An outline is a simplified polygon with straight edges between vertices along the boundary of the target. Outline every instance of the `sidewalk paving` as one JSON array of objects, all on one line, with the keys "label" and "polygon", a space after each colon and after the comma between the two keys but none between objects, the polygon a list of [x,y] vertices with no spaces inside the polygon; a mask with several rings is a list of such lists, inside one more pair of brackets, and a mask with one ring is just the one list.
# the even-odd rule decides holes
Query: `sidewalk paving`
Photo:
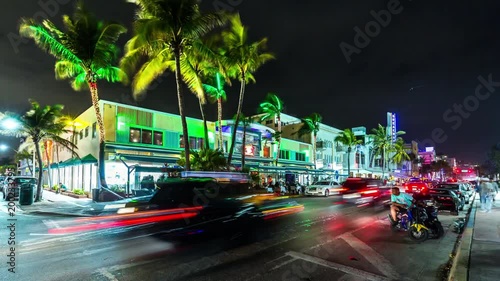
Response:
[{"label": "sidewalk paving", "polygon": [[477,209],[474,220],[475,220],[473,231],[470,253],[468,280],[473,281],[493,281],[500,280],[500,266],[497,264],[500,259],[500,196],[497,196],[493,207],[490,213],[485,213],[480,211],[480,203],[478,199],[475,202]]},{"label": "sidewalk paving", "polygon": [[75,198],[61,194],[57,194],[53,192],[48,190],[44,190],[42,196],[42,200],[39,202],[35,202],[30,205],[17,205],[17,210],[22,213],[56,214],[59,215],[75,215],[80,216],[89,214],[85,214],[88,210],[92,209],[93,202],[92,199],[84,198]]},{"label": "sidewalk paving", "polygon": [[473,203],[473,207],[467,225],[462,234],[459,238],[459,242],[453,267],[448,278],[449,281],[493,281],[500,280],[500,268],[497,264],[500,257],[500,204],[499,195],[495,204],[493,204],[492,210],[488,213],[481,211],[479,196],[477,196]]}]

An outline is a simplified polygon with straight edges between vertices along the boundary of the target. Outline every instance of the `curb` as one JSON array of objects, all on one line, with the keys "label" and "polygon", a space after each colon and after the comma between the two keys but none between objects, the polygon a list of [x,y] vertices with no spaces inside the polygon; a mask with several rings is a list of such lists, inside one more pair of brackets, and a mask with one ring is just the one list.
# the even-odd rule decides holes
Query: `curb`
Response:
[{"label": "curb", "polygon": [[474,196],[473,203],[466,216],[466,226],[462,234],[458,236],[457,241],[455,245],[455,251],[451,255],[453,260],[451,268],[446,279],[448,281],[464,281],[468,280],[468,273],[472,240],[473,236],[475,219],[476,209],[475,194]]}]

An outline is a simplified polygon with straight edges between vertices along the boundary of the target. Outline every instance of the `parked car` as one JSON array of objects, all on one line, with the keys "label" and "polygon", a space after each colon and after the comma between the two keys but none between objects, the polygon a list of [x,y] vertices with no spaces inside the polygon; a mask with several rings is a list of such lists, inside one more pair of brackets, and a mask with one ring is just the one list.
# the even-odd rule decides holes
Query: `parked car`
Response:
[{"label": "parked car", "polygon": [[450,210],[454,215],[458,215],[459,210],[463,210],[464,206],[464,202],[452,189],[446,188],[436,188],[429,190],[429,195],[431,195],[438,204],[438,208],[441,210]]},{"label": "parked car", "polygon": [[[3,183],[3,189],[2,191],[3,195],[3,199],[7,201],[11,200],[11,198],[16,199],[20,198],[19,197],[20,186],[23,184],[33,184],[33,189],[34,187],[36,191],[37,185],[37,179],[33,177],[27,176],[15,176],[11,177],[6,177]],[[35,194],[36,196],[36,192],[32,192]]]},{"label": "parked car", "polygon": [[305,195],[312,196],[323,196],[327,197],[330,195],[336,195],[341,194],[344,190],[340,184],[336,181],[332,180],[321,180],[323,181],[318,181],[307,187],[306,187],[305,191]]},{"label": "parked car", "polygon": [[456,182],[458,183],[442,183],[438,184],[433,188],[444,189],[449,189],[454,191],[457,196],[463,200],[465,204],[468,204],[470,200],[471,192],[470,194],[468,188],[464,183],[460,183]]},{"label": "parked car", "polygon": [[344,190],[343,200],[348,203],[360,204],[364,204],[368,203],[386,205],[390,204],[391,191],[391,187],[385,186],[381,180],[368,178],[349,178],[343,183],[342,187]]}]

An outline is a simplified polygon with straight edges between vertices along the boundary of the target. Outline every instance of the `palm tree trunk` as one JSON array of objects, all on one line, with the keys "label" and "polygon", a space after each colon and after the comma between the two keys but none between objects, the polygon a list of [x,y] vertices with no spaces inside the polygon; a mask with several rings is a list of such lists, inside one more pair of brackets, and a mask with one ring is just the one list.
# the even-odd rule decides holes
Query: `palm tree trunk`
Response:
[{"label": "palm tree trunk", "polygon": [[47,159],[47,164],[48,180],[48,184],[50,188],[52,185],[51,173],[50,168],[50,159],[49,155],[48,150],[49,141],[46,141],[46,145],[45,143],[44,148],[45,155]]},{"label": "palm tree trunk", "polygon": [[347,177],[350,177],[350,159],[351,147],[349,146],[347,150],[347,163],[348,161],[347,166]]},{"label": "palm tree trunk", "polygon": [[246,119],[243,123],[243,136],[242,140],[241,157],[241,168],[242,172],[245,166],[245,158],[246,154],[245,154],[246,136],[246,126],[247,128]]},{"label": "palm tree trunk", "polygon": [[316,145],[317,141],[317,136],[315,132],[313,135],[313,162],[315,171],[317,169],[316,162],[316,149],[317,149]]},{"label": "palm tree trunk", "polygon": [[277,137],[278,135],[277,143],[278,141],[277,148],[277,152],[275,164],[277,167],[278,165],[280,153],[281,141],[281,119],[279,115],[277,116],[278,128],[278,133]]},{"label": "palm tree trunk", "polygon": [[105,144],[105,130],[103,118],[101,114],[100,108],[98,103],[99,99],[97,85],[93,78],[88,82],[91,94],[92,103],[95,111],[97,122],[99,129],[99,142],[98,163],[99,177],[101,186],[107,187],[106,179],[105,174],[105,166],[104,162],[105,162],[104,156],[105,156],[104,152]]},{"label": "palm tree trunk", "polygon": [[204,110],[204,105],[202,104],[201,99],[198,99],[199,103],[200,111],[203,122],[204,130],[204,144],[205,148],[210,148],[208,133],[208,129],[207,122]]},{"label": "palm tree trunk", "polygon": [[232,158],[234,150],[234,148],[236,137],[236,133],[240,117],[242,110],[243,101],[244,97],[245,87],[246,80],[245,82],[245,73],[243,72],[241,76],[241,81],[239,99],[236,117],[235,119],[235,123],[232,131],[231,144],[228,156],[228,168],[231,164]]},{"label": "palm tree trunk", "polygon": [[219,98],[217,99],[218,113],[219,133],[219,149],[223,152],[225,152],[226,148],[225,150],[223,143],[222,124],[222,98]]},{"label": "palm tree trunk", "polygon": [[385,169],[385,162],[386,161],[385,157],[386,159],[385,154],[385,148],[383,148],[382,151],[382,179],[384,179]]},{"label": "palm tree trunk", "polygon": [[38,165],[39,169],[38,176],[37,194],[36,192],[35,202],[40,202],[41,200],[41,194],[43,182],[42,183],[43,172],[42,174],[43,169],[43,165],[42,161],[40,148],[39,145],[39,140],[37,139],[33,139],[36,151]]},{"label": "palm tree trunk", "polygon": [[181,120],[183,135],[183,140],[185,156],[185,170],[188,171],[190,170],[190,154],[189,139],[187,123],[186,117],[184,111],[184,98],[181,85],[182,81],[180,70],[181,69],[180,62],[180,50],[178,46],[174,51],[176,67],[175,71],[177,90],[178,101],[179,113]]}]

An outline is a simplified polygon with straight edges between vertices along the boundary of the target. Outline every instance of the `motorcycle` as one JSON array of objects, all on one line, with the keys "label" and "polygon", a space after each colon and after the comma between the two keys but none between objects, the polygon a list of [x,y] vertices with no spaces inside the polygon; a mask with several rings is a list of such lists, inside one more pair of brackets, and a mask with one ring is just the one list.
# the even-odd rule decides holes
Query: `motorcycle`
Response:
[{"label": "motorcycle", "polygon": [[[400,212],[402,211],[397,212],[397,223],[392,223],[391,227],[393,231],[407,231],[410,238],[415,241],[422,242],[426,240],[431,236],[435,238],[439,238],[445,233],[441,223],[438,218],[438,209],[432,202],[417,202],[417,204],[412,206],[406,211]],[[392,218],[389,213],[390,222],[394,222]]]}]

